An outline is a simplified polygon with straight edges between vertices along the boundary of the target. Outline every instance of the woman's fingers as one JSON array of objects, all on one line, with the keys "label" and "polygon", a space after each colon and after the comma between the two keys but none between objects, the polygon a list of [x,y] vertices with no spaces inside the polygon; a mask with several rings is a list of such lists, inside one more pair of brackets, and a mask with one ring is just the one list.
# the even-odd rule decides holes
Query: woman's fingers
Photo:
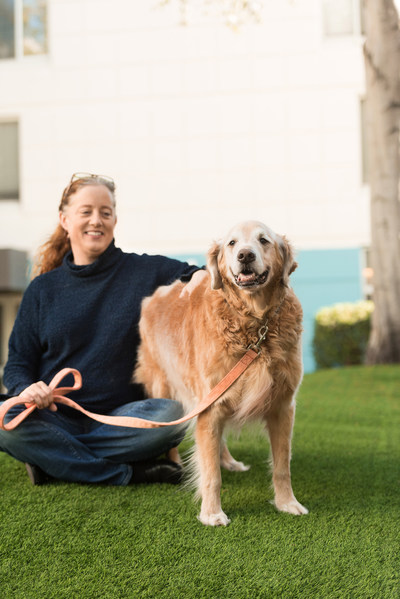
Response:
[{"label": "woman's fingers", "polygon": [[[53,398],[52,391],[49,386],[42,381],[40,381],[31,385],[19,394],[26,401],[35,403],[38,408],[41,409],[49,407],[54,406],[53,402]],[[50,409],[55,410],[51,407]]]},{"label": "woman's fingers", "polygon": [[188,283],[185,283],[180,294],[181,299],[186,295],[190,295],[198,286],[208,275],[207,271],[203,270],[198,270],[193,273],[192,277]]}]

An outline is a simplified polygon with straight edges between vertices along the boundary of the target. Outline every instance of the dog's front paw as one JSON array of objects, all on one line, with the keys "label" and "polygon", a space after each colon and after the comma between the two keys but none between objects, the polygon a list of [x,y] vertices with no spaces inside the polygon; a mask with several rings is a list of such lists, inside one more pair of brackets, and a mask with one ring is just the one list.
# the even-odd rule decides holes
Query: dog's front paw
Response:
[{"label": "dog's front paw", "polygon": [[230,520],[222,510],[220,512],[212,514],[206,513],[201,512],[198,518],[202,524],[212,526],[227,526],[230,522]]},{"label": "dog's front paw", "polygon": [[304,515],[308,514],[308,509],[302,505],[301,505],[295,498],[287,502],[279,502],[275,501],[275,505],[278,510],[282,512],[286,512],[295,515]]}]

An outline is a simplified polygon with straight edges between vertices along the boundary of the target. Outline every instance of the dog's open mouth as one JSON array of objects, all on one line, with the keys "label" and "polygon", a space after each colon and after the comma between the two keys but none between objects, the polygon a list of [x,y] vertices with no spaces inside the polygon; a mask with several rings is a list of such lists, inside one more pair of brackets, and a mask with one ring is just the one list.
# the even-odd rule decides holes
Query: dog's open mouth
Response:
[{"label": "dog's open mouth", "polygon": [[246,269],[237,275],[234,275],[235,283],[240,287],[255,287],[261,285],[266,282],[269,274],[269,269],[258,275],[254,272],[249,269]]}]

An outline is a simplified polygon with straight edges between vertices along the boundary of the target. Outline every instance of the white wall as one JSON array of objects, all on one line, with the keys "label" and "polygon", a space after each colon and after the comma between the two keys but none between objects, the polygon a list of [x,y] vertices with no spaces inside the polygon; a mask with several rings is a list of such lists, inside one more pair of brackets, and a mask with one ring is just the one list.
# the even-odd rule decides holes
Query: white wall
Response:
[{"label": "white wall", "polygon": [[213,16],[201,17],[195,12],[188,27],[179,26],[178,0],[163,9],[155,8],[156,0],[49,0],[49,56],[0,61],[0,119],[15,116],[20,120],[21,202],[0,202],[0,246],[33,251],[54,228],[61,191],[74,171],[87,171],[114,176],[117,184],[118,215],[117,242],[123,249],[164,253],[205,252],[212,239],[223,234],[232,223],[245,218],[259,218],[290,238],[298,248],[351,247],[369,244],[368,192],[362,185],[359,102],[364,92],[364,69],[360,37],[323,39],[320,0],[264,0],[263,21],[258,25],[247,25],[235,34]]}]

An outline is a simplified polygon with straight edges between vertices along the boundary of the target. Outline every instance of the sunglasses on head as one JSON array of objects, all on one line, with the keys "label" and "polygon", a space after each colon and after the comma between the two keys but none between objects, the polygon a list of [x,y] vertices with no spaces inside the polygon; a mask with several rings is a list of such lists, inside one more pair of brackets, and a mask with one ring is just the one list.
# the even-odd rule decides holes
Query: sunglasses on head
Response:
[{"label": "sunglasses on head", "polygon": [[89,183],[92,181],[98,183],[103,183],[109,186],[114,188],[115,186],[114,180],[111,177],[102,175],[94,174],[86,172],[77,172],[72,175],[69,185],[70,187],[75,181],[82,180]]},{"label": "sunglasses on head", "polygon": [[68,185],[64,190],[60,207],[67,197],[74,182],[78,181],[82,181],[82,185],[89,185],[93,183],[104,185],[112,192],[116,191],[115,190],[115,182],[111,177],[103,175],[99,175],[85,172],[78,172],[73,174]]}]

